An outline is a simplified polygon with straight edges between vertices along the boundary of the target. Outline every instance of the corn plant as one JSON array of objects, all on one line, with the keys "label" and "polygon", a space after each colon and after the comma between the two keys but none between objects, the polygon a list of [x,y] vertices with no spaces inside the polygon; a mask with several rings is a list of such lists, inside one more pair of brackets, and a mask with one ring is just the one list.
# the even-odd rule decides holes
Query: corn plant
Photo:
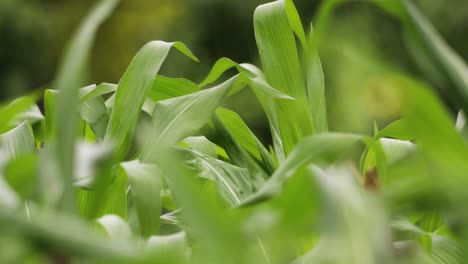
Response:
[{"label": "corn plant", "polygon": [[[381,130],[376,126],[373,136],[329,131],[326,100],[326,84],[318,51],[333,10],[347,1],[324,1],[317,15],[314,29],[305,30],[292,0],[279,0],[259,6],[254,13],[254,26],[261,67],[224,58],[217,61],[204,80],[198,84],[186,79],[161,76],[158,72],[171,49],[175,49],[195,61],[199,61],[182,42],[150,41],[139,51],[117,84],[106,83],[86,86],[90,50],[99,26],[118,4],[118,0],[102,0],[91,12],[71,40],[52,88],[16,99],[0,107],[0,258],[2,263],[303,263],[464,263],[468,242],[467,213],[468,154],[463,113],[468,110],[468,71],[464,62],[445,42],[411,1],[368,1],[401,21],[405,38],[413,49],[423,55],[446,84],[444,88],[461,110],[456,125],[452,116],[427,84],[397,71],[385,71],[378,78],[382,84],[371,87],[371,93],[387,95],[399,117]],[[237,113],[222,107],[222,103],[242,89],[252,89],[267,117],[272,137],[272,146],[264,146]],[[238,73],[224,80],[225,71],[235,68]],[[42,98],[44,113],[38,108],[37,101]]]}]

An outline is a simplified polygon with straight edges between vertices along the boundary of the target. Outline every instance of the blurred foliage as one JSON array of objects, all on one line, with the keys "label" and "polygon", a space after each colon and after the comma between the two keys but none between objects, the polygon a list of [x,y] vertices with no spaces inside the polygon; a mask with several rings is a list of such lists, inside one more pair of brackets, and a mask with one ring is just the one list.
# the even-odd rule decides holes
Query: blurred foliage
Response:
[{"label": "blurred foliage", "polygon": [[[5,32],[21,32],[20,27],[7,25],[36,9],[44,23],[24,23],[37,40],[25,43],[46,43],[33,51],[47,50],[43,57],[30,55],[27,62],[11,59],[11,66],[44,58],[50,69],[29,63],[45,72],[38,79],[22,77],[29,71],[7,72],[5,82],[10,92],[26,93],[27,89],[46,88],[0,105],[0,245],[0,262],[51,263],[270,263],[464,263],[468,253],[467,174],[466,114],[468,107],[468,67],[429,24],[432,19],[446,35],[463,20],[439,18],[448,4],[419,2],[428,20],[411,1],[374,1],[375,6],[352,1],[335,10],[344,0],[324,1],[319,10],[307,1],[297,2],[305,22],[315,13],[314,29],[305,31],[292,1],[276,1],[256,7],[252,30],[251,11],[260,3],[225,1],[123,1],[110,19],[96,32],[114,10],[118,0],[102,0],[90,13],[88,1],[38,1],[25,4],[6,0],[2,5]],[[147,41],[152,39],[181,40],[193,47],[194,53],[207,60],[200,62],[182,42]],[[464,8],[461,0],[448,8]],[[269,127],[265,135],[253,132]],[[37,34],[36,26],[50,34]],[[14,37],[9,44],[15,51]],[[213,57],[231,56],[215,61]],[[78,21],[85,21],[74,31]]]}]

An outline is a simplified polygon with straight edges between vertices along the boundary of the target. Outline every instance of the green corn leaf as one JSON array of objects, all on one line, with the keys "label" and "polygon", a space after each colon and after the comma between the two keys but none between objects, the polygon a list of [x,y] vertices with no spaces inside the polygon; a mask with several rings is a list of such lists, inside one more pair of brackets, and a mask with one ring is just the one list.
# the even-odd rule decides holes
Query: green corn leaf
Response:
[{"label": "green corn leaf", "polygon": [[[109,119],[109,115],[103,99],[101,96],[90,98],[89,96],[87,100],[82,100],[80,104],[80,114],[81,118],[87,122],[91,128],[94,134],[97,138],[102,139],[104,136]],[[94,85],[83,88],[79,90],[82,98],[89,95],[90,91],[96,90],[98,88]]]},{"label": "green corn leaf", "polygon": [[234,139],[236,141],[251,155],[258,161],[261,163],[265,171],[269,174],[273,173],[275,169],[273,158],[266,148],[263,145],[248,127],[237,113],[223,108],[219,108],[216,112],[217,115],[223,123]]},{"label": "green corn leaf", "polygon": [[287,17],[289,21],[291,27],[299,40],[301,44],[303,49],[306,49],[307,45],[307,41],[304,29],[299,15],[293,1],[291,0],[284,0],[285,9]]},{"label": "green corn leaf", "polygon": [[256,10],[254,16],[254,24],[256,41],[259,49],[260,57],[267,82],[274,88],[296,99],[293,101],[275,102],[277,121],[273,120],[278,126],[279,134],[285,154],[288,155],[292,150],[304,137],[313,133],[313,124],[308,104],[308,100],[307,93],[298,55],[294,34],[289,22],[284,1],[277,1],[259,6]]},{"label": "green corn leaf", "polygon": [[189,162],[200,170],[199,176],[215,182],[218,191],[227,202],[232,206],[239,204],[243,200],[254,193],[255,187],[252,183],[247,169],[241,168],[225,162],[215,159],[196,151],[190,151],[194,159]]},{"label": "green corn leaf", "polygon": [[[268,96],[263,93],[258,92],[257,90],[265,89],[269,91],[268,93],[276,97],[274,92],[275,90],[268,84],[262,71],[255,66],[247,63],[239,64],[227,58],[220,58],[215,64],[206,78],[200,85],[201,87],[215,81],[226,71],[234,67],[242,74],[244,74],[250,80],[249,83],[263,108],[268,118],[273,139],[274,146],[278,160],[283,162],[284,158],[284,152],[280,136],[278,120],[275,107],[275,102]],[[293,99],[283,94],[279,92],[278,97],[286,99]]]},{"label": "green corn leaf", "polygon": [[260,190],[253,196],[244,201],[241,205],[256,203],[275,196],[281,191],[283,183],[298,169],[310,163],[319,164],[329,164],[338,160],[342,155],[348,151],[359,142],[366,138],[362,136],[353,134],[331,133],[324,133],[305,138],[294,150],[284,162],[279,167]]},{"label": "green corn leaf", "polygon": [[12,160],[5,166],[4,171],[4,178],[10,187],[25,200],[32,199],[36,198],[37,192],[36,186],[37,182],[37,178],[38,156],[33,153],[22,155]]},{"label": "green corn leaf", "polygon": [[317,133],[324,132],[328,132],[328,125],[326,108],[325,87],[324,75],[320,58],[317,49],[313,45],[313,38],[314,34],[312,24],[311,25],[309,36],[308,47],[305,53],[306,59],[306,64],[307,70],[306,74],[307,82],[307,89],[309,104],[311,111],[312,119],[314,123],[314,127]]},{"label": "green corn leaf", "polygon": [[[100,94],[94,94],[94,91],[100,90],[100,87],[111,87],[107,84],[102,84],[97,86],[93,85],[87,86],[78,90],[81,97],[79,108],[80,118],[86,121],[93,131],[93,132],[99,139],[103,138],[109,119],[108,111],[104,101]],[[56,115],[57,107],[57,101],[59,100],[61,92],[56,90],[51,90],[47,89],[44,94],[44,104],[46,120],[46,144],[48,145],[55,139],[56,131],[56,121],[53,117]]]},{"label": "green corn leaf", "polygon": [[203,136],[193,136],[185,139],[183,142],[187,144],[189,148],[190,148],[197,151],[214,158],[217,158],[216,145]]},{"label": "green corn leaf", "polygon": [[115,96],[115,100],[105,138],[117,145],[117,159],[122,160],[125,156],[130,146],[130,140],[139,115],[144,102],[151,88],[153,79],[155,78],[171,47],[175,48],[193,60],[197,61],[197,58],[189,51],[187,47],[180,42],[169,43],[160,41],[152,41],[145,45],[137,54],[124,74],[119,83]]},{"label": "green corn leaf", "polygon": [[213,66],[209,73],[205,78],[199,85],[199,87],[204,87],[216,81],[217,80],[228,70],[235,67],[240,73],[243,73],[250,77],[255,77],[256,75],[246,68],[247,64],[239,64],[228,58],[224,57],[219,59],[218,59],[214,65]]},{"label": "green corn leaf", "polygon": [[[206,123],[224,98],[230,95],[234,91],[238,91],[247,85],[250,81],[244,75],[240,74],[235,76],[223,83],[213,88],[207,89],[192,94],[156,102],[153,117],[154,124],[151,141],[143,150],[141,154],[141,159],[146,160],[150,154],[151,147],[162,143],[167,144],[175,144],[196,132]],[[276,92],[267,86],[263,86],[255,90],[261,93],[280,98],[284,98],[284,94]]]},{"label": "green corn leaf", "polygon": [[161,204],[162,174],[158,168],[154,165],[140,163],[139,161],[123,162],[120,165],[127,175],[131,193],[133,197],[136,208],[139,221],[141,227],[142,235],[146,237],[159,233],[161,208]]},{"label": "green corn leaf", "polygon": [[379,138],[387,137],[392,138],[403,140],[414,140],[414,136],[411,131],[409,122],[407,118],[403,118],[393,122],[377,133],[376,137]]},{"label": "green corn leaf", "polygon": [[57,108],[57,97],[58,91],[47,89],[44,93],[44,108],[46,119],[46,136],[45,143],[46,145],[50,145],[55,138],[56,132],[56,117],[55,119]]},{"label": "green corn leaf", "polygon": [[94,183],[91,189],[79,189],[78,192],[77,206],[79,215],[87,219],[94,219],[108,214],[117,215],[123,219],[127,219],[127,178],[125,173],[121,168],[117,168],[113,173],[108,166],[104,166],[103,170],[98,176],[100,177],[95,177]]},{"label": "green corn leaf", "polygon": [[152,99],[155,102],[175,97],[186,95],[197,92],[201,89],[194,83],[186,79],[180,78],[171,78],[159,75],[154,79],[151,90],[149,92],[148,97]]},{"label": "green corn leaf", "polygon": [[109,93],[115,92],[117,88],[117,84],[106,83],[102,83],[92,88],[94,89],[83,89],[79,92],[81,97],[80,102],[82,103],[91,99],[96,98]]},{"label": "green corn leaf", "polygon": [[252,157],[248,155],[247,151],[241,147],[239,143],[235,140],[233,136],[222,122],[216,115],[212,119],[216,135],[217,140],[219,141],[219,145],[225,150],[228,155],[231,162],[235,165],[239,167],[244,168],[248,170],[251,182],[255,189],[256,190],[263,185],[268,176],[264,170],[258,165]]},{"label": "green corn leaf", "polygon": [[432,235],[432,258],[438,262],[436,263],[447,263],[460,264],[465,262],[465,253],[463,247],[458,243],[446,237],[442,236]]},{"label": "green corn leaf", "polygon": [[35,102],[34,97],[30,96],[24,96],[14,100],[6,106],[0,106],[0,134],[11,129],[11,122],[15,122],[15,119],[21,114],[28,111],[32,107],[34,106]]},{"label": "green corn leaf", "polygon": [[14,119],[11,124],[15,126],[21,125],[20,124],[25,121],[28,121],[33,125],[43,120],[44,120],[44,116],[39,108],[36,104],[34,104],[27,110],[18,114]]},{"label": "green corn leaf", "polygon": [[199,92],[158,102],[155,107],[153,116],[154,124],[151,141],[143,150],[141,157],[142,160],[146,160],[151,155],[150,150],[155,146],[162,144],[175,144],[194,133],[204,125],[218,106],[222,100],[233,86],[240,85],[246,85],[238,80],[236,76],[226,82],[214,88],[203,90]]},{"label": "green corn leaf", "polygon": [[34,137],[31,125],[27,120],[17,127],[5,133],[0,135],[0,146],[5,149],[11,159],[15,159],[22,155],[35,152],[35,148],[36,150]]}]

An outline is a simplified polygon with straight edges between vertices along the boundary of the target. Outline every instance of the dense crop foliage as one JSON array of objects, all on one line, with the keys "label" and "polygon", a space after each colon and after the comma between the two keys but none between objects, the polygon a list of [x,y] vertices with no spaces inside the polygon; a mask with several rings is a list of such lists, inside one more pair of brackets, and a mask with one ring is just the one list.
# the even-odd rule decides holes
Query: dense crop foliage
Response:
[{"label": "dense crop foliage", "polygon": [[[280,0],[259,6],[254,13],[255,34],[262,68],[221,57],[200,85],[186,79],[161,76],[158,72],[172,48],[195,61],[199,61],[183,43],[152,41],[145,45],[136,55],[117,85],[107,83],[85,86],[91,46],[99,26],[111,13],[118,0],[102,0],[89,15],[71,41],[52,89],[19,98],[0,107],[0,263],[100,263],[465,263],[468,240],[468,191],[468,147],[465,142],[466,131],[462,112],[468,111],[468,70],[464,62],[445,42],[409,0],[371,2],[401,21],[404,37],[431,67],[422,67],[447,84],[443,87],[461,110],[456,124],[450,113],[427,85],[396,71],[382,69],[376,85],[367,85],[365,94],[371,95],[372,103],[390,113],[395,121],[380,130],[376,125],[373,136],[329,131],[326,100],[326,84],[318,51],[333,9],[347,2],[338,0],[324,1],[313,30],[305,31],[292,0]],[[263,146],[237,113],[221,107],[222,103],[243,89],[251,89],[268,118],[273,146]],[[238,74],[223,80],[228,69],[235,69]],[[44,112],[36,104],[42,97]]]}]

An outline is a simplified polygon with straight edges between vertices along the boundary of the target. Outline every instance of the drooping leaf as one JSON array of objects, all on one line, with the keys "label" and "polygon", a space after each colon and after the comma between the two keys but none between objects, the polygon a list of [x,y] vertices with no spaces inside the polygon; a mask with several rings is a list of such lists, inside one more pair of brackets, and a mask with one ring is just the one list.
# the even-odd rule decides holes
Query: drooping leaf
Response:
[{"label": "drooping leaf", "polygon": [[167,55],[172,46],[193,60],[197,61],[197,58],[189,51],[187,47],[180,42],[169,43],[161,41],[153,41],[146,44],[137,54],[124,74],[120,81],[115,94],[115,100],[105,138],[117,146],[116,151],[118,160],[122,160],[125,156],[130,146],[130,141],[142,107],[145,100],[151,88],[153,79],[155,78]]},{"label": "drooping leaf", "polygon": [[44,118],[44,116],[39,108],[36,104],[34,104],[27,110],[18,114],[14,119],[12,123],[15,126],[20,125],[23,121],[28,121],[33,125],[38,122],[42,121]]},{"label": "drooping leaf", "polygon": [[17,117],[21,114],[25,112],[29,109],[34,106],[35,101],[33,97],[29,96],[24,96],[14,100],[6,106],[0,106],[0,133],[3,133],[11,128],[11,122],[14,122]]},{"label": "drooping leaf", "polygon": [[99,97],[106,94],[110,93],[115,92],[117,88],[117,84],[106,83],[102,83],[92,88],[94,89],[82,90],[80,102],[82,103],[88,100]]},{"label": "drooping leaf", "polygon": [[186,79],[180,78],[171,78],[159,75],[154,79],[151,90],[149,92],[148,97],[152,99],[155,102],[175,97],[177,97],[194,93],[200,90],[198,86],[194,83]]}]

